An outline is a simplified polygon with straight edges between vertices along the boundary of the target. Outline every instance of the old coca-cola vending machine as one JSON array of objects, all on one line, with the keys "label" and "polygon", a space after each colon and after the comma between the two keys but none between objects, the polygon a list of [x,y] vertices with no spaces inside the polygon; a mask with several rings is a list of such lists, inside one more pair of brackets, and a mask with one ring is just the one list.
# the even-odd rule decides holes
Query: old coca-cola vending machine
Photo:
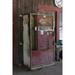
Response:
[{"label": "old coca-cola vending machine", "polygon": [[38,12],[39,13],[31,13],[30,16],[30,23],[29,27],[28,24],[25,24],[28,16],[26,15],[24,15],[23,20],[24,20],[23,27],[24,28],[23,33],[23,39],[24,43],[23,46],[24,64],[28,64],[31,68],[31,69],[33,68],[37,68],[53,64],[55,61],[55,13],[53,12],[46,13],[42,13]]},{"label": "old coca-cola vending machine", "polygon": [[[31,13],[31,15],[30,15],[32,19],[30,19],[35,21],[34,22],[35,23],[31,23],[31,30],[33,31],[30,33],[34,35],[31,35],[31,50],[32,48],[31,57],[31,67],[33,68],[38,67],[42,67],[53,64],[55,60],[55,14],[56,13],[52,12],[47,13],[49,12],[45,13],[43,12],[44,13],[39,12],[37,13],[33,13],[35,14]],[[33,22],[33,21],[30,21],[32,22]]]},{"label": "old coca-cola vending machine", "polygon": [[55,43],[58,39],[59,35],[58,36],[59,32],[58,31],[59,27],[57,26],[58,24],[59,19],[58,21],[59,11],[60,9],[59,8],[47,5],[42,5],[38,6],[38,11],[34,13],[30,13],[29,15],[23,15],[23,63],[32,69],[40,68],[42,67],[49,66],[55,63],[55,49],[56,51],[55,47]]}]

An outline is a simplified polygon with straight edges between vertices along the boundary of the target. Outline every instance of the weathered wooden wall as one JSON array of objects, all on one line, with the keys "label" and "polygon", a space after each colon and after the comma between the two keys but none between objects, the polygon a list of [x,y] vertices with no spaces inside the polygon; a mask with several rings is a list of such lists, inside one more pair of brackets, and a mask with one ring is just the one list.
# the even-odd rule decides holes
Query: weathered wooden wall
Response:
[{"label": "weathered wooden wall", "polygon": [[53,1],[55,0],[17,0],[18,2],[18,13],[21,14],[33,12],[37,11],[37,8],[38,4],[42,4],[53,5]]}]

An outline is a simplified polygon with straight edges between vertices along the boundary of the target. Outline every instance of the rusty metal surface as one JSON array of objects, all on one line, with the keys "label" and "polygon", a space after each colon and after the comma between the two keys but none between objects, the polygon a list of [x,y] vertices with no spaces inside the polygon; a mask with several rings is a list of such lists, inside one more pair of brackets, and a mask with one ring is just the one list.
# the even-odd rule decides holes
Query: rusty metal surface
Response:
[{"label": "rusty metal surface", "polygon": [[54,62],[53,54],[53,50],[45,50],[43,51],[39,50],[41,51],[32,51],[32,66],[42,65],[46,65],[51,64]]}]

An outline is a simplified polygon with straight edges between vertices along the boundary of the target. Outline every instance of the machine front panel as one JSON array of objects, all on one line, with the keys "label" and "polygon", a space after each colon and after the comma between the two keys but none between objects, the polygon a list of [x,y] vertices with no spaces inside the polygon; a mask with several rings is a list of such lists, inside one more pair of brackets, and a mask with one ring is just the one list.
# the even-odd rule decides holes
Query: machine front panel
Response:
[{"label": "machine front panel", "polygon": [[51,12],[51,13],[46,14],[48,13],[42,14],[44,13],[38,14],[34,14],[36,15],[32,14],[29,16],[31,17],[30,21],[31,19],[30,23],[31,25],[30,24],[31,32],[31,46],[32,50],[31,55],[31,63],[32,67],[44,65],[48,65],[52,63],[53,61],[54,63],[54,56],[55,44],[54,46],[55,40],[55,13]]}]

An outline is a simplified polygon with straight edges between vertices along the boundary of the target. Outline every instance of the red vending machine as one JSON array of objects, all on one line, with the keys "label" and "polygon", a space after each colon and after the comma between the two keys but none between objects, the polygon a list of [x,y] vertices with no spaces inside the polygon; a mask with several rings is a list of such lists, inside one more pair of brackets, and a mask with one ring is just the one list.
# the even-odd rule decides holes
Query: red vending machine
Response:
[{"label": "red vending machine", "polygon": [[32,29],[33,32],[30,34],[34,34],[33,33],[35,34],[31,36],[31,41],[32,39],[31,44],[31,50],[32,48],[31,55],[31,68],[35,68],[39,67],[37,68],[47,66],[53,64],[54,64],[55,60],[55,13],[53,12],[48,12],[50,13],[46,12],[42,12],[44,13],[39,12],[37,13],[32,13],[31,16],[33,19],[30,20],[34,20],[33,26],[32,24],[31,26],[35,27],[33,28]]},{"label": "red vending machine", "polygon": [[55,42],[59,39],[59,35],[58,31],[59,32],[58,28],[60,28],[56,25],[58,25],[58,20],[59,22],[58,17],[58,13],[60,10],[59,8],[47,5],[42,5],[38,6],[38,12],[34,13],[31,13],[30,16],[30,36],[31,50],[31,60],[30,58],[31,64],[31,69],[39,68],[52,65],[55,63],[55,49],[56,51],[55,46]]}]

